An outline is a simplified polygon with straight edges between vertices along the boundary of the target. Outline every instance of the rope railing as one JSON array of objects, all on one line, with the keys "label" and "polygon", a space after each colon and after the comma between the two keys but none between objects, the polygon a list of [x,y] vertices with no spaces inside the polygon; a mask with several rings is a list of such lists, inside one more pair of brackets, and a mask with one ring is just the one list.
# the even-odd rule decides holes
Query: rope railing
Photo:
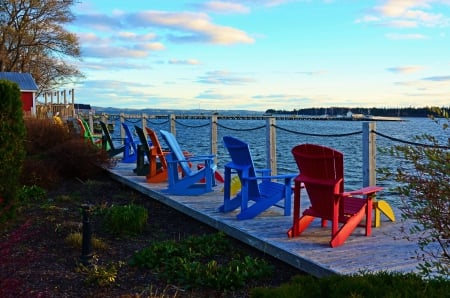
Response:
[{"label": "rope railing", "polygon": [[235,131],[251,131],[261,129],[266,127],[265,125],[259,126],[260,127],[248,128],[235,128],[229,127],[222,125],[217,122],[212,122],[219,127],[223,128],[224,129]]},{"label": "rope railing", "polygon": [[167,123],[169,123],[170,120],[168,119],[164,121],[160,122],[155,122],[148,120],[148,119],[147,117],[147,122],[154,125],[163,125]]},{"label": "rope railing", "polygon": [[415,146],[422,147],[432,148],[449,150],[450,148],[449,146],[439,145],[431,144],[427,144],[409,141],[400,139],[375,131],[372,130],[371,133],[373,133],[381,137],[383,137],[392,141]]},{"label": "rope railing", "polygon": [[[347,137],[362,134],[362,152],[363,156],[362,160],[363,180],[364,185],[372,185],[375,180],[376,164],[375,166],[376,154],[376,136],[382,137],[392,141],[415,146],[432,147],[446,150],[450,149],[450,146],[439,146],[432,144],[425,144],[401,139],[381,133],[375,130],[375,122],[363,122],[363,130],[341,133],[326,134],[305,132],[299,131],[276,125],[274,116],[265,118],[265,125],[247,128],[239,127],[231,127],[218,122],[219,117],[212,115],[206,123],[191,125],[179,120],[174,114],[168,115],[167,120],[161,121],[152,121],[144,113],[141,117],[134,115],[130,116],[121,114],[120,121],[125,121],[134,123],[141,122],[142,127],[148,124],[161,126],[169,124],[169,130],[176,135],[176,126],[181,126],[189,128],[197,128],[210,127],[210,153],[216,155],[216,162],[217,164],[218,149],[220,142],[218,142],[218,128],[238,132],[254,131],[262,129],[266,130],[265,136],[267,168],[270,168],[276,175],[277,161],[277,144],[276,131],[280,131],[297,135],[322,138],[335,137]],[[111,116],[103,118],[110,121],[119,117]],[[121,129],[121,137],[124,138],[124,133]]]},{"label": "rope railing", "polygon": [[210,122],[204,124],[196,125],[188,125],[179,121],[175,120],[174,121],[175,123],[180,125],[184,127],[195,128],[199,128],[203,127],[210,126]]},{"label": "rope railing", "polygon": [[318,134],[301,132],[288,129],[278,126],[274,125],[274,127],[282,131],[283,131],[299,135],[309,136],[326,137],[343,137],[355,135],[360,134],[363,132],[361,131],[351,132],[347,133],[337,134]]},{"label": "rope railing", "polygon": [[126,122],[134,124],[141,122],[141,119],[137,119],[133,120],[130,118],[125,118],[125,122]]}]

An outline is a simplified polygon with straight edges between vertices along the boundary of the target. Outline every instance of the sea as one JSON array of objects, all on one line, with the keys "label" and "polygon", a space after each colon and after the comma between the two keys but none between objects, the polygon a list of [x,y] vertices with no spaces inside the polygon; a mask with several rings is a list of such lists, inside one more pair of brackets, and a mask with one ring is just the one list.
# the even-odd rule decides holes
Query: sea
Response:
[{"label": "sea", "polygon": [[[277,174],[298,173],[298,169],[292,156],[291,149],[298,144],[311,143],[327,146],[341,151],[344,155],[345,190],[348,191],[362,187],[362,137],[363,121],[323,120],[276,120],[276,148]],[[408,145],[423,144],[423,141],[417,141],[414,136],[426,134],[435,136],[442,146],[450,146],[450,129],[444,130],[441,126],[449,121],[444,119],[433,120],[426,118],[402,118],[402,121],[375,121],[376,132],[381,134],[376,136],[376,148],[381,149],[388,149],[398,145]],[[230,159],[221,141],[224,136],[233,136],[247,142],[250,147],[255,166],[261,168],[267,168],[266,149],[266,120],[232,120],[218,119],[218,142],[217,165],[220,170]],[[211,127],[209,119],[176,119],[175,134],[182,149],[197,155],[210,154],[210,135]],[[394,173],[398,167],[411,172],[415,170],[404,159],[394,157],[377,149],[376,158],[376,168],[387,168]],[[377,176],[377,185],[383,186],[385,190],[378,196],[394,205],[399,206],[401,202],[399,196],[394,189],[396,185],[395,181],[382,180]],[[170,122],[166,119],[148,119],[146,125],[156,131],[163,130],[170,130]],[[141,122],[134,119],[128,119],[124,121],[131,127],[135,125],[142,126]],[[115,137],[120,137],[120,123],[116,120],[114,132]],[[161,143],[164,148],[164,141],[160,138]]]}]

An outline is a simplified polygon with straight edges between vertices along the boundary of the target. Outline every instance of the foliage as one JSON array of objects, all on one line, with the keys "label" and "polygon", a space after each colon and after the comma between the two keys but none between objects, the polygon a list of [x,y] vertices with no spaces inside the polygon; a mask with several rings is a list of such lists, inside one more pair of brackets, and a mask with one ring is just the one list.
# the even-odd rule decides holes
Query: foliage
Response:
[{"label": "foliage", "polygon": [[[446,134],[450,121],[446,112],[436,108],[434,112],[440,114],[445,117],[435,121],[442,124],[443,136],[433,136],[426,133],[415,137],[418,145],[400,145],[392,147],[390,151],[391,156],[400,157],[405,163],[398,167],[395,173],[388,169],[379,169],[383,179],[393,179],[398,183],[394,190],[402,196],[402,217],[413,221],[410,233],[418,238],[418,242],[421,254],[419,268],[424,277],[429,277],[439,275],[448,278],[450,271],[449,267],[450,263],[450,153],[450,137]],[[441,142],[448,142],[444,147]]]},{"label": "foliage", "polygon": [[23,166],[23,170],[20,178],[20,182],[25,185],[35,185],[46,188],[50,188],[58,183],[62,177],[69,177],[82,179],[86,179],[101,171],[101,167],[109,167],[112,163],[107,154],[107,153],[80,138],[69,133],[68,127],[55,124],[52,120],[46,119],[26,118],[25,123],[27,134],[25,139],[26,157]]},{"label": "foliage", "polygon": [[112,206],[105,211],[104,224],[107,230],[119,235],[133,235],[137,234],[142,231],[147,223],[148,217],[148,212],[146,208],[133,204],[121,206],[118,205]]},{"label": "foliage", "polygon": [[[373,107],[369,108],[365,107],[345,107],[334,106],[330,107],[319,107],[305,108],[295,109],[290,111],[282,110],[269,109],[264,113],[268,114],[297,115],[321,116],[326,114],[331,116],[346,115],[349,111],[353,114],[357,114],[372,115],[388,117],[426,117],[431,114],[439,117],[439,113],[435,111],[437,110],[432,110],[428,107],[415,107],[393,108],[387,108]],[[450,107],[442,107],[443,108],[449,109]]]},{"label": "foliage", "polygon": [[90,266],[86,266],[81,264],[78,265],[77,271],[85,275],[86,284],[91,285],[102,286],[102,287],[110,285],[115,283],[119,269],[125,264],[121,261],[105,265],[101,265],[97,264],[99,259],[95,257],[93,262]]},{"label": "foliage", "polygon": [[28,156],[41,156],[44,158],[50,158],[45,155],[49,149],[54,147],[67,141],[72,137],[69,133],[67,124],[59,125],[55,125],[54,121],[50,119],[45,119],[31,118],[25,118],[25,126],[27,131],[27,135],[25,141],[25,145],[26,151]]},{"label": "foliage", "polygon": [[51,90],[58,85],[73,78],[82,77],[82,75],[75,65],[69,64],[70,59],[80,57],[80,48],[77,36],[65,30],[65,26],[73,21],[74,17],[70,7],[76,2],[72,0],[60,1],[14,1],[0,1],[0,71],[13,72],[22,72],[31,73],[41,91]]},{"label": "foliage", "polygon": [[0,80],[0,154],[1,158],[0,163],[0,219],[6,215],[12,215],[17,193],[20,187],[19,182],[19,178],[21,171],[22,165],[25,155],[23,140],[26,133],[23,117],[22,104],[20,91],[18,85],[6,80]]},{"label": "foliage", "polygon": [[21,202],[32,201],[41,201],[47,197],[47,193],[46,190],[36,185],[28,186],[24,185],[20,190],[18,196],[18,197]]},{"label": "foliage", "polygon": [[380,272],[373,274],[364,273],[366,274],[345,276],[335,275],[319,279],[307,275],[303,276],[296,276],[288,283],[284,284],[277,288],[264,288],[260,287],[256,288],[251,291],[251,297],[258,298],[267,298],[278,297],[282,298],[295,297],[364,297],[368,298],[391,297],[446,297],[450,291],[450,281],[438,280],[439,279],[425,281],[415,274],[405,274]]},{"label": "foliage", "polygon": [[102,168],[111,166],[113,162],[108,156],[107,152],[80,138],[72,138],[61,144],[59,144],[49,150],[49,157],[55,162],[60,174],[65,177],[76,177],[82,179],[87,179],[102,171]]},{"label": "foliage", "polygon": [[[130,262],[131,265],[149,269],[155,271],[169,283],[174,283],[187,288],[191,287],[195,288],[202,287],[226,290],[240,288],[255,279],[259,279],[270,276],[273,269],[263,260],[246,256],[243,257],[237,253],[230,256],[231,246],[223,233],[216,233],[216,234],[200,236],[193,236],[181,241],[167,241],[155,243],[143,249],[135,254]],[[219,261],[214,258],[219,255],[228,257],[223,257]]]},{"label": "foliage", "polygon": [[[76,249],[81,249],[82,247],[82,233],[78,232],[75,232],[68,234],[65,239],[65,243],[69,246]],[[108,247],[106,243],[100,239],[93,237],[92,236],[91,241],[92,248],[102,250],[106,250]]]}]

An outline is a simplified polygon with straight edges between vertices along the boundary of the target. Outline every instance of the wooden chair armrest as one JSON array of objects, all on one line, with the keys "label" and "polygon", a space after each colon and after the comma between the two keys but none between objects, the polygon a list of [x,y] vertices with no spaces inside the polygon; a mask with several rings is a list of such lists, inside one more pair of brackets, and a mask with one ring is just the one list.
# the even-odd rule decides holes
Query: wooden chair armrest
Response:
[{"label": "wooden chair armrest", "polygon": [[342,193],[342,196],[346,196],[348,197],[356,195],[368,195],[373,194],[382,190],[383,190],[383,187],[377,186],[369,186],[356,190]]}]

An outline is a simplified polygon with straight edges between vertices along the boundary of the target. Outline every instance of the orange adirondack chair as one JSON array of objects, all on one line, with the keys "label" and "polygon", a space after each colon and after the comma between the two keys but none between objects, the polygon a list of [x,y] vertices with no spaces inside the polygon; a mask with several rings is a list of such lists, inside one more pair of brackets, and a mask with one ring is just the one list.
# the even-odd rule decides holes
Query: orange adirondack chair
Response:
[{"label": "orange adirondack chair", "polygon": [[[293,226],[288,230],[288,237],[295,237],[300,235],[309,225],[316,218],[320,218],[322,227],[326,227],[328,221],[332,222],[330,247],[335,247],[342,245],[358,225],[362,223],[365,217],[365,236],[371,236],[373,198],[378,191],[382,190],[382,187],[374,186],[365,187],[361,189],[349,192],[344,192],[344,172],[343,153],[324,146],[312,144],[304,144],[293,147],[292,153],[299,169],[301,173],[295,178],[293,222]],[[300,218],[300,192],[303,185],[306,190],[311,203],[310,207],[304,211]]]},{"label": "orange adirondack chair", "polygon": [[147,156],[149,165],[148,168],[148,173],[146,177],[147,182],[152,183],[158,183],[162,182],[167,181],[168,177],[168,169],[167,162],[165,156],[166,153],[162,150],[158,139],[154,131],[146,127],[146,132],[150,138],[152,146],[150,147],[144,133],[143,129],[135,125],[136,132],[139,137],[140,141],[140,145],[143,149]]}]

